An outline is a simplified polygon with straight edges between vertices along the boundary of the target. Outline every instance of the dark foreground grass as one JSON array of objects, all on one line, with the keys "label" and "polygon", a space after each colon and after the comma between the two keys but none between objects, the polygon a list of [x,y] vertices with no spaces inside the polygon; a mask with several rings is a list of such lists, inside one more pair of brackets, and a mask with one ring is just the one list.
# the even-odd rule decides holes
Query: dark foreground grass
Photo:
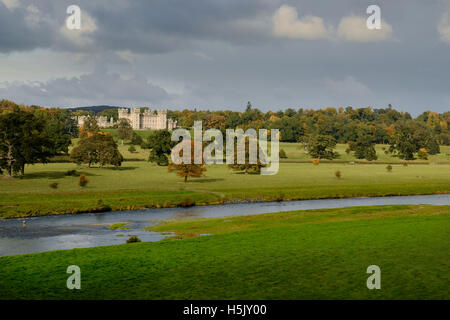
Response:
[{"label": "dark foreground grass", "polygon": [[[165,223],[161,228],[179,232],[216,232],[220,234],[178,240],[61,251],[0,258],[0,299],[7,299],[450,299],[450,206],[380,206],[294,212],[198,221],[188,221],[184,224]],[[66,267],[74,264],[81,268],[81,290],[67,290],[66,285]],[[374,264],[381,267],[381,290],[368,290],[366,268]]]}]

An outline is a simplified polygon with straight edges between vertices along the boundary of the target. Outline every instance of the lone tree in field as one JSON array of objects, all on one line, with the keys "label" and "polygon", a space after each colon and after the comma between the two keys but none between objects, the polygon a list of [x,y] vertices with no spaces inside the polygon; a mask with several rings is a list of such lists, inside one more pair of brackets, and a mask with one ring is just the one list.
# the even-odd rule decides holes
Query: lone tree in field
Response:
[{"label": "lone tree in field", "polygon": [[[204,176],[204,172],[207,170],[204,164],[203,157],[202,158],[202,164],[194,164],[194,140],[190,141],[183,142],[185,143],[191,143],[191,147],[190,164],[182,162],[180,164],[176,164],[172,163],[168,165],[168,172],[176,172],[177,175],[184,178],[184,182],[186,183],[189,177],[200,177]],[[181,158],[183,155],[183,151],[181,151],[180,154]]]},{"label": "lone tree in field", "polygon": [[154,132],[148,137],[146,147],[150,148],[150,155],[148,161],[155,163],[159,166],[167,166],[169,163],[168,156],[170,155],[172,148],[177,143],[171,140],[171,133],[167,130],[158,130]]},{"label": "lone tree in field", "polygon": [[118,127],[118,131],[117,134],[119,139],[121,139],[121,143],[123,146],[125,138],[127,140],[131,140],[133,137],[133,129],[128,119],[127,119],[121,118],[123,119],[119,119]]},{"label": "lone tree in field", "polygon": [[321,159],[327,159],[331,160],[339,157],[339,153],[332,151],[336,146],[336,140],[332,136],[326,135],[316,135],[312,136],[308,136],[304,141],[304,145],[309,154],[312,158]]},{"label": "lone tree in field", "polygon": [[78,164],[87,163],[89,168],[93,163],[99,163],[101,168],[102,166],[109,164],[116,166],[120,166],[123,160],[122,156],[118,150],[117,146],[111,134],[107,133],[99,132],[85,137],[80,140],[77,146],[73,148],[70,154],[71,160]]},{"label": "lone tree in field", "polygon": [[350,143],[349,149],[354,152],[355,157],[358,159],[366,159],[370,161],[377,159],[375,148],[375,140],[376,138],[375,133],[375,129],[376,128],[362,125],[357,130],[357,136],[356,141]]}]

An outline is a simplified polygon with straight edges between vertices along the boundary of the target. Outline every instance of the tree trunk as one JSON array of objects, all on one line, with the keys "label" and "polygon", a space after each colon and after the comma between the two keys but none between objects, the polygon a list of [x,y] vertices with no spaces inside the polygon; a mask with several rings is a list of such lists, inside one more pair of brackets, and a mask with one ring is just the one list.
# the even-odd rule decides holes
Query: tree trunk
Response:
[{"label": "tree trunk", "polygon": [[13,152],[13,148],[11,144],[8,145],[7,162],[7,177],[11,177],[12,175],[12,167],[14,160],[12,152]]},{"label": "tree trunk", "polygon": [[6,176],[9,177],[11,177],[12,173],[12,166],[8,165],[6,172]]},{"label": "tree trunk", "polygon": [[23,177],[24,176],[24,172],[25,164],[24,164],[22,165],[21,166],[21,176]]},{"label": "tree trunk", "polygon": [[183,177],[185,178],[184,181],[186,184],[188,177],[187,176]]},{"label": "tree trunk", "polygon": [[122,147],[124,144],[124,139],[122,139],[121,141]]}]

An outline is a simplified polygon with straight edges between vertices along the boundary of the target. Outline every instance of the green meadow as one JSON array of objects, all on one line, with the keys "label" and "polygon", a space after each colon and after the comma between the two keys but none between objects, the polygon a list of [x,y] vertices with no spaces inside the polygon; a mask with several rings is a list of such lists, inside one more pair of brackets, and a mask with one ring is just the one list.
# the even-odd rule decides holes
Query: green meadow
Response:
[{"label": "green meadow", "polygon": [[[252,216],[167,222],[151,227],[151,230],[174,232],[175,236],[166,241],[58,251],[0,258],[0,299],[450,299],[449,283],[450,253],[450,206],[375,206],[320,210],[299,211]],[[67,267],[75,264],[81,268],[81,290],[66,289]],[[369,290],[366,285],[369,265],[378,265],[381,270],[381,290]],[[212,235],[196,236],[205,232]]]},{"label": "green meadow", "polygon": [[[274,176],[247,175],[234,172],[225,165],[208,165],[205,177],[192,179],[186,184],[174,173],[168,173],[166,168],[147,162],[149,151],[136,145],[136,152],[128,152],[129,144],[121,145],[119,141],[119,149],[125,160],[119,168],[109,167],[104,168],[81,166],[68,162],[55,162],[44,164],[27,165],[24,178],[0,179],[0,219],[7,218],[35,216],[51,214],[71,214],[83,212],[99,212],[103,211],[214,204],[237,201],[272,201],[347,197],[403,195],[444,193],[450,192],[450,146],[442,146],[440,154],[432,156],[427,160],[402,161],[383,152],[389,147],[385,145],[376,145],[379,160],[370,162],[355,159],[352,154],[345,154],[346,145],[340,144],[336,149],[341,155],[339,159],[331,161],[324,161],[318,166],[314,166],[300,143],[280,143],[280,148],[284,149],[289,158],[281,160],[279,172]],[[90,181],[86,187],[79,187],[77,177],[83,173]],[[152,131],[135,131],[145,139]],[[387,162],[393,165],[392,173],[386,170]],[[116,137],[116,129],[104,129]],[[65,174],[72,169],[77,171],[71,177]],[[335,176],[335,171],[340,171],[341,179]],[[56,183],[56,189],[49,186]],[[73,145],[78,142],[74,138]]]},{"label": "green meadow", "polygon": [[[374,161],[369,162],[365,160],[359,160],[354,157],[352,151],[349,155],[344,151],[348,148],[346,144],[337,144],[335,150],[340,154],[339,158],[332,161],[337,162],[349,162],[370,163],[404,163],[405,161],[393,156],[385,151],[389,149],[389,145],[384,145],[378,144],[374,146],[377,154],[378,159]],[[280,149],[284,149],[288,157],[287,159],[280,159],[280,161],[290,162],[291,161],[311,161],[311,157],[306,153],[301,143],[280,143]],[[429,155],[427,160],[422,160],[418,159],[406,162],[411,163],[435,163],[450,164],[450,146],[440,146],[440,153],[435,155]]]},{"label": "green meadow", "polygon": [[[173,173],[168,173],[166,167],[160,167],[145,161],[125,161],[120,168],[95,168],[80,167],[71,163],[38,164],[26,167],[26,174],[23,179],[0,179],[0,218],[33,216],[37,215],[136,209],[155,207],[167,207],[189,205],[217,204],[227,201],[278,201],[283,200],[398,195],[448,193],[450,185],[450,165],[429,164],[425,165],[393,165],[392,172],[387,172],[385,164],[373,164],[369,165],[338,163],[324,163],[317,166],[310,163],[281,163],[278,174],[272,176],[248,175],[233,172],[224,165],[208,165],[205,177],[194,179],[186,183]],[[85,188],[78,186],[78,177],[64,175],[69,170],[77,170],[77,175],[84,173],[90,181]],[[341,178],[336,178],[335,173],[338,169],[341,173]],[[58,183],[57,190],[48,185]]]},{"label": "green meadow", "polygon": [[[450,299],[448,273],[450,258],[450,206],[375,206],[337,209],[298,211],[226,218],[173,221],[163,221],[147,230],[173,234],[165,241],[49,252],[0,258],[0,299]],[[244,201],[274,201],[307,199],[450,193],[450,147],[441,147],[441,153],[426,160],[404,162],[383,153],[387,146],[377,146],[378,160],[370,163],[356,159],[345,153],[346,145],[338,145],[339,159],[314,165],[299,143],[281,143],[279,147],[286,151],[288,158],[281,161],[278,174],[272,176],[250,175],[233,172],[225,165],[208,165],[205,177],[192,179],[187,183],[166,168],[147,162],[148,151],[137,146],[134,153],[128,151],[129,145],[118,146],[125,159],[121,167],[91,168],[67,162],[27,165],[24,178],[0,179],[0,219],[44,215],[214,204]],[[82,290],[67,290],[67,265],[79,265],[82,271]],[[382,290],[367,290],[367,267],[374,264],[380,266],[382,273]],[[78,177],[82,173],[90,180],[86,187],[78,186]],[[110,224],[111,230],[126,229],[126,222]],[[391,173],[385,168],[388,163],[392,165]],[[70,170],[76,170],[75,175],[66,175]]]}]

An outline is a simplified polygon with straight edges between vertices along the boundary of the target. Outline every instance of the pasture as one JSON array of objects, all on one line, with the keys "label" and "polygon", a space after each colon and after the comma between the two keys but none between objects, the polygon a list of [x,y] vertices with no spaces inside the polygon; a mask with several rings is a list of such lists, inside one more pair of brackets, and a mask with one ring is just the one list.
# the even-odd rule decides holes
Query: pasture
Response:
[{"label": "pasture", "polygon": [[[231,218],[193,220],[181,222],[167,222],[151,230],[172,231],[190,237],[186,239],[49,252],[0,258],[0,299],[449,299],[450,225],[450,206],[375,206],[320,210],[300,211]],[[81,268],[81,290],[66,289],[67,267],[75,264]],[[372,264],[381,268],[381,290],[370,290],[366,287],[367,269]],[[207,236],[191,237],[199,233],[214,233]]]},{"label": "pasture", "polygon": [[[434,164],[424,165],[393,165],[393,172],[387,172],[384,164],[370,164],[324,163],[317,166],[310,163],[281,163],[278,174],[272,176],[250,175],[233,172],[225,165],[213,165],[207,166],[206,176],[190,180],[186,183],[173,173],[168,173],[166,167],[160,167],[145,161],[126,161],[118,168],[89,168],[71,163],[38,164],[26,167],[26,174],[23,179],[0,179],[0,218],[21,217],[50,214],[89,212],[115,210],[137,209],[151,207],[168,207],[180,205],[196,205],[221,203],[227,201],[270,201],[367,196],[404,195],[421,194],[448,193],[450,185],[450,166]],[[77,175],[84,173],[90,181],[86,187],[79,187]],[[76,170],[76,176],[65,176],[68,170]],[[338,169],[341,173],[341,178],[336,178],[335,173]],[[52,189],[49,184],[58,183],[57,189]]]}]

